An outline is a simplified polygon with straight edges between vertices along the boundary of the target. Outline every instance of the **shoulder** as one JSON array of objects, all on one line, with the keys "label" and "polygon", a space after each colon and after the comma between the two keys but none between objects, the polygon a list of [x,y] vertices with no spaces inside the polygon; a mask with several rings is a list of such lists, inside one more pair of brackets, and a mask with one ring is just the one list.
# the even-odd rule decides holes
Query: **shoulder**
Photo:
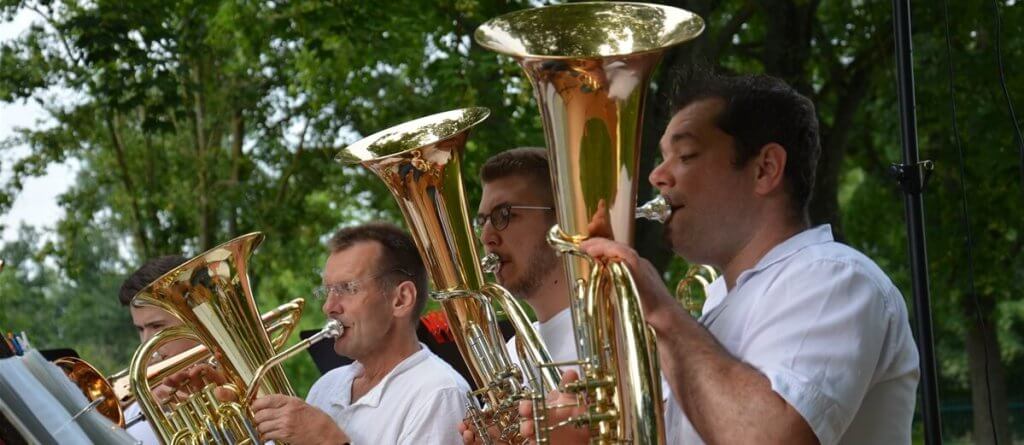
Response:
[{"label": "shoulder", "polygon": [[802,276],[807,277],[803,281],[822,280],[826,282],[853,282],[862,283],[875,293],[888,298],[901,298],[899,291],[890,279],[877,263],[859,251],[845,244],[833,241],[808,246],[792,255],[787,261],[782,262],[780,274]]},{"label": "shoulder", "polygon": [[312,399],[317,395],[323,392],[329,392],[334,388],[348,380],[350,380],[352,365],[345,365],[329,371],[316,380],[310,389],[307,397],[308,401]]},{"label": "shoulder", "polygon": [[422,386],[441,389],[445,388],[461,390],[468,390],[469,386],[465,379],[450,365],[438,356],[428,349],[425,351],[426,357],[409,371],[417,382],[422,382]]}]

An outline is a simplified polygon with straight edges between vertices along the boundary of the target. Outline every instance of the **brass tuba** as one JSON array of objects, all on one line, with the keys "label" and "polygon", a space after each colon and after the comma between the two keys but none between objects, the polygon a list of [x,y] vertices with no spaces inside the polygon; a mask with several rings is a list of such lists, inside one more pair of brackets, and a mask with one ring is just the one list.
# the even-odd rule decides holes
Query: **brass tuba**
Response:
[{"label": "brass tuba", "polygon": [[342,149],[337,159],[348,164],[360,163],[380,177],[396,199],[432,280],[435,291],[431,295],[441,303],[457,345],[478,388],[474,395],[482,396],[487,405],[483,410],[471,405],[469,417],[481,433],[493,424],[501,431],[502,439],[516,444],[523,441],[518,432],[517,400],[532,398],[534,393],[544,394],[559,385],[559,376],[556,370],[543,368],[537,381],[531,372],[520,369],[511,363],[496,323],[496,314],[491,302],[496,302],[508,317],[525,352],[524,364],[550,362],[549,355],[518,301],[502,287],[484,281],[473,232],[468,215],[461,173],[461,158],[470,129],[490,115],[486,108],[468,108],[431,115],[378,132]]},{"label": "brass tuba", "polygon": [[[87,361],[73,357],[64,357],[53,361],[86,396],[89,401],[93,402],[103,396],[104,400],[97,405],[96,410],[123,429],[140,419],[125,419],[124,410],[135,401],[135,394],[130,383],[129,369],[127,368],[106,377]],[[299,321],[305,302],[302,298],[297,298],[262,315],[262,322],[270,338],[275,350],[282,348]],[[211,355],[205,346],[198,345],[181,353],[149,366],[147,379],[151,387],[160,383],[163,379],[196,363],[210,359]]]},{"label": "brass tuba", "polygon": [[[317,340],[340,335],[340,325],[333,320],[318,334],[276,355],[274,346],[256,308],[248,276],[248,258],[264,237],[259,233],[251,233],[226,242],[195,257],[160,277],[137,294],[131,302],[136,306],[154,306],[167,311],[181,320],[184,324],[162,330],[136,350],[129,369],[130,383],[146,417],[164,444],[209,443],[254,444],[262,443],[253,425],[249,402],[255,394],[294,394],[282,370],[275,364],[307,347]],[[148,363],[154,352],[165,343],[184,338],[190,339],[207,347],[228,383],[225,387],[233,391],[239,402],[224,402],[215,397],[212,383],[185,399],[172,404],[166,412],[150,390]]]},{"label": "brass tuba", "polygon": [[671,7],[633,3],[575,3],[518,11],[492,19],[476,30],[475,40],[485,48],[513,57],[521,66],[533,85],[545,129],[558,223],[548,234],[549,243],[563,254],[569,281],[574,287],[571,304],[582,379],[564,390],[575,394],[588,412],[552,426],[546,426],[544,399],[535,401],[536,442],[547,443],[549,430],[564,425],[590,426],[591,443],[621,443],[652,444],[665,442],[655,336],[644,321],[632,278],[625,266],[617,261],[603,264],[579,252],[578,244],[593,233],[632,245],[635,213],[642,112],[650,76],[666,48],[697,38],[703,29],[703,21],[691,12]]}]

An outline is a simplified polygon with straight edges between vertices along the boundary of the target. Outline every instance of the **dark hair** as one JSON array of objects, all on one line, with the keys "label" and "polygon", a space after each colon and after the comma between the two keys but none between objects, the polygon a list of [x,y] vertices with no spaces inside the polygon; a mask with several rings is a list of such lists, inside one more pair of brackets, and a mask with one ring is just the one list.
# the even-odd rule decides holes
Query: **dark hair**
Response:
[{"label": "dark hair", "polygon": [[378,262],[378,273],[386,274],[380,278],[386,287],[394,286],[405,280],[413,281],[417,292],[413,319],[416,323],[426,304],[428,293],[428,279],[425,267],[413,239],[404,231],[393,224],[382,222],[374,222],[343,228],[334,233],[328,242],[328,246],[332,254],[345,250],[360,242],[370,241],[378,243],[383,249]]},{"label": "dark hair", "polygon": [[807,220],[808,206],[814,187],[817,165],[821,152],[818,121],[813,103],[779,78],[763,75],[747,75],[730,77],[704,74],[697,74],[695,79],[687,79],[673,95],[671,104],[673,116],[688,105],[698,101],[717,98],[724,101],[725,106],[715,120],[717,127],[734,138],[736,154],[734,163],[737,168],[743,167],[751,159],[759,154],[762,147],[770,143],[777,143],[785,149],[787,157],[784,173],[784,184],[792,199],[793,209],[799,218]]},{"label": "dark hair", "polygon": [[185,263],[188,259],[180,255],[167,255],[154,258],[147,261],[133,273],[123,282],[119,292],[119,300],[122,305],[128,306],[135,295],[154,281],[175,268]]},{"label": "dark hair", "polygon": [[535,147],[520,147],[501,152],[487,159],[480,171],[480,180],[485,184],[498,179],[514,176],[525,177],[544,191],[543,197],[548,201],[544,204],[553,204],[553,195],[546,149]]}]

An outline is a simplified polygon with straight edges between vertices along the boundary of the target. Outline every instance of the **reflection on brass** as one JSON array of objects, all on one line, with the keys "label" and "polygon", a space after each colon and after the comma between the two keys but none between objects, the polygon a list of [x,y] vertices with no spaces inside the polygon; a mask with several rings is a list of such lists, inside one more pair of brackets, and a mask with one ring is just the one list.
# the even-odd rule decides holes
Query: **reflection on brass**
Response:
[{"label": "reflection on brass", "polygon": [[[95,408],[97,412],[111,420],[117,426],[123,428],[125,423],[123,408],[119,403],[111,385],[105,377],[94,367],[84,360],[74,357],[63,357],[53,361],[85,395],[88,402],[98,403]],[[102,399],[99,403],[95,401]]]},{"label": "reflection on brass", "polygon": [[[647,87],[653,71],[666,48],[694,39],[703,31],[703,21],[693,13],[672,7],[632,3],[573,3],[519,11],[496,18],[478,28],[474,38],[484,47],[517,59],[532,83],[545,128],[558,223],[549,234],[549,242],[563,253],[569,283],[574,283],[571,306],[582,373],[580,383],[567,388],[588,406],[587,413],[561,423],[590,426],[591,443],[661,444],[665,442],[655,339],[644,321],[632,277],[624,266],[615,262],[603,264],[581,254],[577,244],[591,235],[605,236],[632,245],[638,181],[637,175],[642,115]],[[537,443],[547,443],[550,430],[562,424],[535,429]],[[538,399],[533,410],[539,421],[548,408]]]},{"label": "reflection on brass", "polygon": [[718,278],[718,272],[712,267],[708,265],[694,264],[689,267],[683,279],[678,282],[675,290],[676,298],[692,316],[699,317],[706,299],[708,288],[713,281]]},{"label": "reflection on brass", "polygon": [[497,326],[494,303],[498,304],[514,327],[518,339],[525,345],[524,366],[550,362],[550,357],[520,303],[502,287],[484,281],[474,236],[467,209],[461,173],[462,154],[471,128],[485,119],[490,112],[484,108],[468,108],[431,115],[381,131],[344,148],[338,156],[341,162],[362,164],[382,179],[397,201],[433,283],[432,297],[440,301],[457,345],[478,388],[471,398],[482,397],[487,405],[482,409],[471,405],[468,416],[481,432],[494,425],[501,434],[501,441],[519,444],[525,440],[518,433],[518,401],[545,394],[559,384],[557,369],[541,368],[539,382],[533,378],[533,373],[512,365]]},{"label": "reflection on brass", "polygon": [[[122,428],[133,419],[125,419],[123,412],[135,399],[130,380],[128,367],[105,378],[94,366],[82,359],[73,357],[65,357],[54,361],[65,373],[73,383],[81,389],[89,401],[94,401],[101,396],[105,399],[97,406],[96,410]],[[297,298],[262,315],[262,322],[276,351],[281,348],[287,340],[298,323],[304,306],[304,299]],[[195,364],[212,359],[206,346],[200,345],[149,366],[147,379],[151,387],[158,385],[164,378]]]},{"label": "reflection on brass", "polygon": [[248,278],[248,258],[264,237],[259,233],[250,233],[220,245],[195,257],[160,277],[137,294],[132,301],[132,306],[151,306],[165,310],[182,321],[182,325],[162,330],[136,350],[129,368],[130,384],[144,414],[163,443],[260,443],[259,434],[253,427],[252,416],[247,402],[224,402],[214,396],[214,383],[209,383],[199,391],[182,400],[177,400],[163,408],[151,390],[149,362],[154,353],[165,344],[180,339],[188,339],[203,345],[211,352],[227,382],[225,387],[241,398],[254,384],[260,394],[278,394],[295,395],[281,368],[274,367],[268,371],[265,379],[253,382],[257,369],[274,358],[275,348],[257,310]]}]

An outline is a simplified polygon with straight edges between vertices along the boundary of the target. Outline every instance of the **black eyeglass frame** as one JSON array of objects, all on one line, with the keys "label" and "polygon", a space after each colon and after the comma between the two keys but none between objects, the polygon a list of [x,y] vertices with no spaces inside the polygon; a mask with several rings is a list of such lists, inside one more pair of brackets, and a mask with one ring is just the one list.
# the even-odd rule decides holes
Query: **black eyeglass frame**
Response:
[{"label": "black eyeglass frame", "polygon": [[511,218],[511,210],[553,210],[553,207],[547,206],[537,206],[515,205],[506,203],[496,207],[486,214],[478,214],[473,219],[474,226],[478,232],[482,232],[484,227],[489,220],[496,231],[503,231],[508,225]]}]

